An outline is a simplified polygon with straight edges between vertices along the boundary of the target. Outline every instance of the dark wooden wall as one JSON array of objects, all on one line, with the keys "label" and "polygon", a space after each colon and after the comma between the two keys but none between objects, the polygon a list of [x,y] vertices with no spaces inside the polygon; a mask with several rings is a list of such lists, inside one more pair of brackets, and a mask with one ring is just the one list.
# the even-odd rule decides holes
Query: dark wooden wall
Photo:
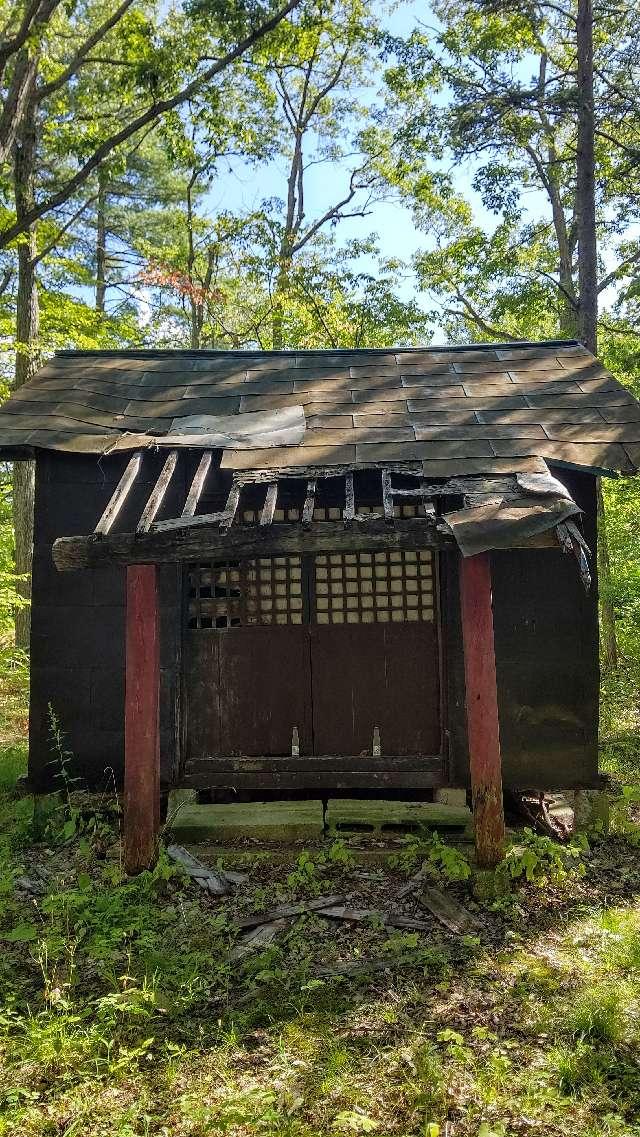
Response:
[{"label": "dark wooden wall", "polygon": [[[50,745],[48,703],[56,709],[68,749],[76,756],[76,771],[95,787],[109,782],[111,768],[119,784],[122,775],[124,686],[124,570],[117,568],[58,574],[50,556],[55,537],[91,532],[123,471],[127,457],[97,459],[91,456],[42,453],[37,462],[32,630],[30,777],[36,789],[49,789],[55,769]],[[521,788],[562,788],[594,784],[597,778],[598,668],[597,587],[586,597],[573,559],[557,550],[495,552],[492,557],[495,632],[504,777],[506,785]],[[446,719],[452,785],[469,781],[458,582],[458,555],[444,554],[441,578]],[[161,752],[163,781],[170,782],[177,774],[182,630],[179,571],[170,566],[161,570],[162,639]],[[595,481],[590,475],[556,470],[585,512],[585,533],[595,555]],[[117,526],[133,528],[160,469],[161,458],[146,454],[143,469]],[[175,514],[181,507],[193,463],[180,463],[161,515]],[[215,484],[209,492],[221,498],[224,490]]]},{"label": "dark wooden wall", "polygon": [[[50,742],[49,703],[56,711],[64,736],[64,745],[74,756],[74,770],[92,787],[121,782],[123,762],[125,570],[118,567],[59,574],[52,563],[51,546],[57,536],[91,533],[128,460],[124,455],[100,460],[94,456],[43,452],[37,458],[31,649],[30,744],[29,777],[36,789],[50,789],[57,764]],[[170,781],[177,756],[178,707],[181,635],[179,570],[170,565],[160,572],[161,618],[161,756],[163,781]],[[135,526],[163,461],[155,455],[145,455],[143,468],[117,525]],[[165,512],[181,507],[184,500],[184,476],[178,472],[167,496]]]},{"label": "dark wooden wall", "polygon": [[[584,473],[557,469],[553,472],[565,483],[584,512],[582,524],[593,555],[593,587],[587,596],[580,580],[576,560],[554,549],[500,551],[492,554],[494,622],[503,776],[506,787],[550,789],[597,785],[597,755],[599,676],[596,552],[596,506],[594,477]],[[445,649],[447,657],[447,691],[452,783],[459,784],[468,782],[468,764],[461,629],[459,612],[457,555],[443,556]]]}]

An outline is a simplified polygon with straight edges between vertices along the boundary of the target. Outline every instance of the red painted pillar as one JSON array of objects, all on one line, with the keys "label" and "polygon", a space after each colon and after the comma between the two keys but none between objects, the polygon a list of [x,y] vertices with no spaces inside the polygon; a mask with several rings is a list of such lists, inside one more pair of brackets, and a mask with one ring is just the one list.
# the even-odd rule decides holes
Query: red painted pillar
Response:
[{"label": "red painted pillar", "polygon": [[126,652],[124,817],[124,866],[127,873],[136,874],[153,865],[156,859],[160,814],[159,696],[160,670],[157,570],[156,565],[132,565],[127,567],[126,592]]},{"label": "red painted pillar", "polygon": [[491,589],[490,555],[486,552],[461,559],[461,599],[468,735],[476,853],[479,866],[492,869],[503,857],[505,829],[504,824],[502,780]]}]

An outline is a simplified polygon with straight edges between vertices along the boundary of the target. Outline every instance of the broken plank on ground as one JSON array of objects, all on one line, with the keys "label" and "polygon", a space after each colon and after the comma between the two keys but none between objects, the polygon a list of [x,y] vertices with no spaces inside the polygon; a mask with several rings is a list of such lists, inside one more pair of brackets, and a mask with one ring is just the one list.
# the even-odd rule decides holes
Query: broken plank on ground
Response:
[{"label": "broken plank on ground", "polygon": [[421,902],[434,916],[450,930],[456,934],[464,934],[477,930],[480,925],[480,921],[452,897],[433,887],[425,887],[421,894]]},{"label": "broken plank on ground", "polygon": [[334,896],[328,896],[286,905],[282,905],[265,912],[239,918],[234,922],[241,928],[246,928],[304,914],[343,904],[345,898],[342,894]]},{"label": "broken plank on ground", "polygon": [[286,920],[282,920],[261,924],[249,931],[236,945],[230,953],[229,960],[237,961],[254,951],[259,950],[269,945],[275,938],[279,931],[286,925]]},{"label": "broken plank on ground", "polygon": [[208,891],[213,895],[221,896],[229,894],[231,883],[240,883],[242,878],[246,879],[245,875],[235,873],[227,875],[224,871],[216,872],[192,856],[186,849],[178,845],[169,845],[166,852],[170,858],[180,865],[183,870],[201,887]]},{"label": "broken plank on ground", "polygon": [[369,919],[378,921],[387,926],[405,928],[409,930],[428,931],[432,930],[432,926],[429,922],[400,914],[372,909],[357,909],[349,908],[343,905],[334,905],[318,910],[318,915],[333,919],[343,920],[347,922],[363,922]]}]

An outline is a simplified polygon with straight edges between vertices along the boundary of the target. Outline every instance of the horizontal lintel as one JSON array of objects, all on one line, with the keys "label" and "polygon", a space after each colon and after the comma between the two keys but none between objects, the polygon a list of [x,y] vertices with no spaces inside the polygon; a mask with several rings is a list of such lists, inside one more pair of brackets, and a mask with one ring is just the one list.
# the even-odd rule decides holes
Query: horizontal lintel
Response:
[{"label": "horizontal lintel", "polygon": [[397,519],[391,526],[381,518],[360,521],[356,528],[346,527],[343,522],[318,522],[306,529],[298,522],[277,523],[261,528],[254,525],[235,525],[223,531],[217,525],[187,526],[182,529],[133,534],[116,534],[107,537],[87,536],[60,537],[53,544],[53,560],[59,571],[68,571],[114,564],[151,563],[173,563],[205,557],[242,559],[337,551],[434,548],[442,549],[455,547],[453,539],[442,524],[430,518]]}]

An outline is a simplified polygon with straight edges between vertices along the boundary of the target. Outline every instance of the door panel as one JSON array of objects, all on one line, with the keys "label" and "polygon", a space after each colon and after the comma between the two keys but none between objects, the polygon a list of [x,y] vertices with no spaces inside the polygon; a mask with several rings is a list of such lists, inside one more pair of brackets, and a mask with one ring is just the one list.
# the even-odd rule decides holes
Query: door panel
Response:
[{"label": "door panel", "polygon": [[372,752],[374,727],[379,727],[382,755],[434,755],[440,752],[439,663],[437,624],[436,571],[431,551],[390,550],[376,553],[327,554],[315,557],[312,597],[312,666],[314,745],[316,754],[354,755]]},{"label": "door panel", "polygon": [[434,624],[420,623],[319,626],[312,630],[313,724],[315,753],[319,755],[355,755],[372,752],[374,726],[379,727],[382,755],[437,755],[440,750],[438,653]]},{"label": "door panel", "polygon": [[247,755],[279,756],[291,753],[293,726],[298,728],[301,753],[312,753],[311,693],[308,628],[297,626],[235,628],[223,631],[188,632],[185,647],[188,726],[188,758],[197,760],[208,757]]},{"label": "door panel", "polygon": [[219,752],[224,755],[255,755],[274,756],[291,754],[293,726],[298,728],[301,754],[312,752],[311,719],[311,689],[308,628],[297,626],[237,628],[219,635],[219,677],[218,696],[220,731]]},{"label": "door panel", "polygon": [[187,760],[204,758],[220,754],[220,724],[218,698],[219,680],[219,636],[212,632],[188,631],[185,638],[183,657],[184,663],[184,699],[186,707],[187,725],[186,750]]},{"label": "door panel", "polygon": [[191,565],[188,570],[185,656],[187,699],[187,752],[190,759],[239,756],[290,756],[293,727],[298,729],[300,754],[351,756],[372,753],[374,728],[380,730],[382,756],[438,755],[440,748],[440,690],[436,574],[430,551],[390,551],[373,553],[348,553]]}]

